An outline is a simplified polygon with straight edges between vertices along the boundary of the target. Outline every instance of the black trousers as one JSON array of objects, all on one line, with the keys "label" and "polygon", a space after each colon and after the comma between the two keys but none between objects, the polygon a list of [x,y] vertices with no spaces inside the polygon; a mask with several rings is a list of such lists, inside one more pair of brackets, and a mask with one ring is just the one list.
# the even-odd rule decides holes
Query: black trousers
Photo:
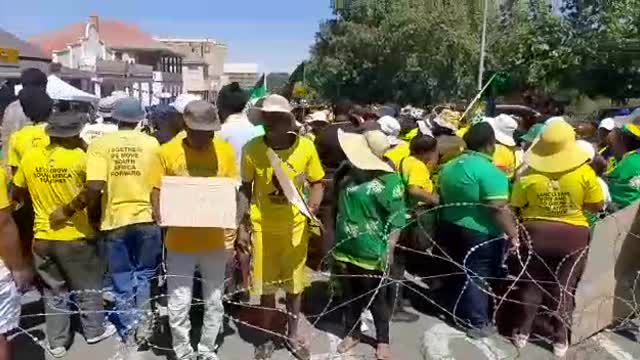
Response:
[{"label": "black trousers", "polygon": [[369,309],[372,313],[376,330],[377,343],[389,344],[389,340],[391,311],[393,306],[395,289],[390,286],[390,279],[382,279],[383,273],[378,271],[370,271],[348,263],[340,262],[336,262],[336,267],[339,274],[340,284],[344,296],[343,301],[348,302],[345,313],[345,327],[346,335],[356,336],[360,334],[360,329],[359,325],[361,314],[371,302]]}]

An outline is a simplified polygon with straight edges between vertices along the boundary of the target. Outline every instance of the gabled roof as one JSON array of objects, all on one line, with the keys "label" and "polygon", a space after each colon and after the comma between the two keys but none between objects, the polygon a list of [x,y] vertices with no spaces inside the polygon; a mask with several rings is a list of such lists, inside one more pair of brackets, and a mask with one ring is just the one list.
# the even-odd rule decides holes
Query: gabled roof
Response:
[{"label": "gabled roof", "polygon": [[[167,46],[153,39],[151,35],[144,32],[136,25],[129,24],[116,20],[103,20],[101,19],[99,23],[99,37],[109,48],[116,49],[170,50]],[[56,51],[65,50],[67,45],[75,43],[85,36],[87,22],[82,22],[69,25],[59,30],[35,36],[28,40],[37,45],[44,51],[50,54]]]},{"label": "gabled roof", "polygon": [[4,48],[8,48],[17,49],[20,53],[20,57],[34,58],[41,59],[50,60],[51,58],[48,52],[44,52],[37,46],[33,44],[23,40],[8,32],[0,28],[0,47]]}]

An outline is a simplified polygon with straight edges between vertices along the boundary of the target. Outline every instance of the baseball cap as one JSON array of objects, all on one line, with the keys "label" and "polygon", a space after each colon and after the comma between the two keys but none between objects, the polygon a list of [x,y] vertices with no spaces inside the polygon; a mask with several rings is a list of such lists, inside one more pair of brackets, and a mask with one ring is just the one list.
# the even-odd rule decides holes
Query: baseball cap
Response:
[{"label": "baseball cap", "polygon": [[206,131],[217,131],[221,129],[221,123],[215,107],[209,102],[201,100],[197,100],[189,103],[184,110],[184,121],[186,126],[191,130]]},{"label": "baseball cap", "polygon": [[602,120],[599,125],[599,128],[603,128],[609,131],[612,131],[615,127],[616,125],[614,120],[612,119],[614,118],[606,118]]}]

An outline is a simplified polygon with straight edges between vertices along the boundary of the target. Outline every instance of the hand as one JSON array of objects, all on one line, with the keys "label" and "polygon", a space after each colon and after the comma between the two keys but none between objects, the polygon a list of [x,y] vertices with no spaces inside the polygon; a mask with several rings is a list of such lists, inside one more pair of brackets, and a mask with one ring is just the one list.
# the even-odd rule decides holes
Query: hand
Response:
[{"label": "hand", "polygon": [[33,270],[28,266],[23,266],[23,267],[11,271],[11,274],[16,286],[20,292],[26,292],[31,286],[33,282]]},{"label": "hand", "polygon": [[53,229],[62,227],[66,222],[68,219],[68,217],[65,211],[64,207],[58,207],[54,212],[50,214],[49,218],[50,226]]},{"label": "hand", "polygon": [[519,237],[516,233],[516,235],[512,235],[507,237],[510,244],[509,248],[509,252],[514,253],[517,251],[520,246],[520,242]]}]

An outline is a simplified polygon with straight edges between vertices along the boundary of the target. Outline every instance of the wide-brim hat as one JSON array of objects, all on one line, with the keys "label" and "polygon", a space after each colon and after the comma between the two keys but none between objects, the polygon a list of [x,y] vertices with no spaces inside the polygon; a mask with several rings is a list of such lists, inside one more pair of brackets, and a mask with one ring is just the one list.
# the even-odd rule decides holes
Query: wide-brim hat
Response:
[{"label": "wide-brim hat", "polygon": [[382,159],[383,154],[390,148],[387,138],[381,131],[369,131],[362,134],[345,132],[339,128],[338,133],[338,140],[343,151],[350,162],[356,167],[363,170],[377,170],[387,172],[394,172],[393,168]]},{"label": "wide-brim hat", "polygon": [[264,100],[261,106],[256,106],[256,108],[263,112],[292,114],[292,107],[288,100],[282,96],[277,94],[273,94],[267,96]]},{"label": "wide-brim hat", "polygon": [[83,113],[71,112],[54,113],[49,119],[45,128],[45,132],[52,137],[65,138],[78,136],[81,132],[87,120],[86,116]]},{"label": "wide-brim hat", "polygon": [[175,108],[180,114],[184,114],[186,108],[188,104],[194,101],[202,100],[203,99],[199,96],[193,94],[185,93],[177,96],[175,100],[169,105]]},{"label": "wide-brim hat", "polygon": [[558,173],[570,170],[576,168],[590,160],[589,155],[577,144],[575,131],[571,125],[563,121],[555,121],[545,126],[541,135],[525,154],[524,162],[530,167],[540,172],[553,173]]},{"label": "wide-brim hat", "polygon": [[461,113],[447,109],[443,109],[432,121],[439,126],[453,131],[457,131],[458,130],[461,118]]},{"label": "wide-brim hat", "polygon": [[190,102],[185,108],[183,116],[186,127],[192,130],[201,131],[219,131],[221,128],[221,122],[215,107],[210,102],[200,100]]},{"label": "wide-brim hat", "polygon": [[486,120],[492,127],[494,131],[495,135],[496,141],[503,145],[507,146],[512,147],[516,145],[514,138],[514,134],[518,127],[518,122],[514,118],[510,116],[505,114],[501,114],[494,118],[487,118]]}]

